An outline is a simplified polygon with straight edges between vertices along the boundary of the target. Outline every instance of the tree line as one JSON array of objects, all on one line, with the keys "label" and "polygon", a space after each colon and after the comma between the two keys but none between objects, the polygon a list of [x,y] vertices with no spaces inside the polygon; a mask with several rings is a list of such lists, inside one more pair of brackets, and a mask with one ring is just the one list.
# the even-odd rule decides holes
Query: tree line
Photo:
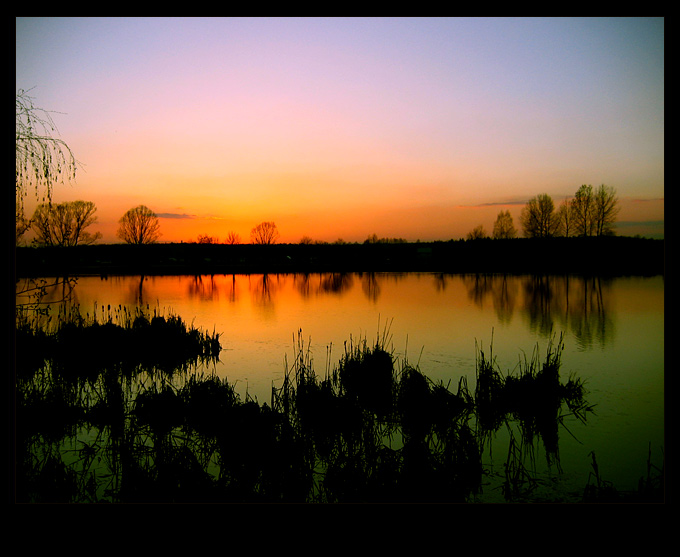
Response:
[{"label": "tree line", "polygon": [[[96,208],[94,202],[78,200],[56,204],[49,202],[39,204],[29,220],[17,211],[16,241],[17,245],[27,231],[32,229],[35,234],[33,244],[45,246],[71,246],[92,244],[101,239],[101,232],[91,233],[85,229],[97,223]],[[129,244],[148,244],[157,242],[161,235],[159,218],[151,209],[143,204],[129,210],[120,218],[117,233],[118,238]],[[254,227],[251,231],[250,239],[252,244],[275,244],[280,235],[275,222],[265,221]],[[217,238],[206,234],[199,234],[197,243],[206,244],[218,243]],[[241,244],[241,238],[236,232],[230,232],[226,239],[226,244]]]},{"label": "tree line", "polygon": [[[620,209],[618,199],[614,188],[603,184],[596,188],[583,184],[577,191],[573,197],[564,199],[557,209],[550,195],[544,193],[531,198],[526,204],[520,215],[520,224],[524,236],[528,238],[605,236],[614,234],[614,226]],[[518,234],[508,210],[499,212],[493,227],[492,238],[497,239],[515,238]],[[479,225],[467,234],[467,240],[489,238],[483,226]]]},{"label": "tree line", "polygon": [[[565,198],[557,209],[549,194],[540,194],[530,199],[522,210],[519,218],[523,234],[527,238],[612,235],[619,208],[615,189],[604,184],[596,188],[583,184],[572,198]],[[78,200],[59,204],[45,203],[38,205],[31,219],[17,218],[17,242],[30,227],[35,233],[34,244],[49,246],[69,246],[93,244],[102,237],[101,233],[90,233],[86,229],[97,222],[96,209],[94,202]],[[159,219],[153,211],[143,204],[129,210],[120,218],[117,236],[127,244],[145,244],[157,242],[161,235]],[[250,239],[252,244],[266,245],[275,244],[280,236],[275,222],[265,221],[251,229]],[[499,212],[493,226],[492,239],[516,238],[517,232],[511,214],[506,210]],[[406,243],[403,238],[380,238],[374,233],[363,243]],[[467,240],[489,238],[482,224],[467,234]],[[196,243],[205,244],[217,244],[218,238],[200,233]],[[230,231],[225,243],[234,245],[241,243],[240,235]],[[305,235],[300,243],[316,243]]]}]

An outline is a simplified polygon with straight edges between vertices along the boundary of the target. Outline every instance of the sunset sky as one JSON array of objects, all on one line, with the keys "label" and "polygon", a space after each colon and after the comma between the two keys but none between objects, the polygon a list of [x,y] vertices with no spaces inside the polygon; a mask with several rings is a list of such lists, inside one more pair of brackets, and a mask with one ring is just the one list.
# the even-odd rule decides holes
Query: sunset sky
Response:
[{"label": "sunset sky", "polygon": [[[619,234],[663,237],[664,201],[664,18],[518,18],[206,18],[16,18],[16,89],[29,90],[37,106],[51,111],[60,135],[83,165],[75,183],[55,187],[54,202],[82,199],[96,203],[98,223],[89,230],[103,232],[102,243],[115,243],[119,217],[128,209],[143,203],[159,215],[163,242],[192,241],[204,233],[223,241],[231,230],[248,243],[251,228],[263,221],[275,221],[283,242],[298,242],[304,235],[321,240],[364,241],[370,234],[424,241],[458,239],[481,223],[490,234],[498,211],[509,209],[519,229],[519,213],[529,197],[548,192],[557,204],[584,184],[613,186],[620,197]],[[36,202],[29,197],[26,205],[30,214]]]}]

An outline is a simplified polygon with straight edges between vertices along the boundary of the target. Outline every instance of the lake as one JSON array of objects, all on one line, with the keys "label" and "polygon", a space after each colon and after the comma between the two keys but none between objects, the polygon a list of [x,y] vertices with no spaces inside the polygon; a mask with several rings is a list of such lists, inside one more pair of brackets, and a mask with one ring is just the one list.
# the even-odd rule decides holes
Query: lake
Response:
[{"label": "lake", "polygon": [[[660,467],[664,437],[664,278],[631,276],[614,278],[569,276],[447,275],[432,273],[321,273],[317,274],[260,274],[181,276],[85,276],[78,278],[72,297],[82,313],[100,312],[110,306],[142,306],[181,316],[188,324],[219,333],[223,351],[214,372],[234,383],[242,397],[246,392],[261,403],[270,401],[271,387],[280,385],[288,362],[293,362],[298,336],[310,350],[318,376],[337,364],[344,351],[345,343],[366,341],[371,344],[386,334],[396,359],[415,365],[433,381],[442,381],[455,390],[460,378],[466,376],[470,389],[474,390],[476,349],[482,348],[487,356],[491,350],[503,373],[513,372],[520,359],[529,359],[537,348],[542,359],[550,341],[564,337],[561,374],[565,381],[572,374],[585,380],[588,403],[596,405],[585,426],[575,419],[560,430],[561,471],[558,490],[583,491],[591,466],[590,452],[595,451],[601,476],[621,490],[636,490],[639,478],[646,475],[650,443],[653,463]],[[498,442],[485,458],[485,468],[501,474],[507,451],[507,437],[499,431]],[[494,489],[487,489],[486,500],[494,501]]]}]

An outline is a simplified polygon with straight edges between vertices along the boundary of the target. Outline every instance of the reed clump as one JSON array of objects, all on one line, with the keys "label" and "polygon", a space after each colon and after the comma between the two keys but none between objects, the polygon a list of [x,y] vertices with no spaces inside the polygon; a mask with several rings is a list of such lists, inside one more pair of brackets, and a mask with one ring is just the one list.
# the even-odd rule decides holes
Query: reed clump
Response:
[{"label": "reed clump", "polygon": [[[463,377],[454,391],[447,385],[432,382],[416,365],[396,361],[385,333],[372,344],[351,339],[338,363],[317,376],[309,349],[298,332],[293,361],[279,387],[273,387],[270,403],[261,404],[247,396],[243,400],[226,379],[190,372],[197,363],[209,363],[219,357],[219,337],[191,329],[177,317],[111,308],[91,316],[68,315],[49,330],[22,324],[17,329],[23,347],[17,362],[18,448],[17,496],[20,501],[117,502],[306,502],[341,503],[386,502],[468,502],[481,492],[485,473],[481,456],[486,440],[508,421],[520,422],[523,443],[541,437],[549,453],[555,452],[563,402],[579,417],[587,412],[582,383],[572,379],[562,386],[559,379],[561,343],[549,349],[543,362],[536,355],[520,367],[520,373],[506,376],[479,350],[476,389],[472,393]],[[512,488],[527,480],[520,462],[507,473]],[[59,489],[45,489],[51,477]],[[508,489],[509,498],[517,495],[517,489]]]},{"label": "reed clump", "polygon": [[567,415],[562,413],[562,409],[565,404],[572,415],[584,422],[593,407],[586,402],[583,381],[572,376],[563,384],[560,380],[561,355],[564,348],[563,337],[555,343],[554,337],[549,341],[544,360],[540,359],[537,346],[531,359],[520,360],[517,371],[504,375],[497,367],[491,351],[491,357],[486,357],[482,349],[478,349],[476,370],[477,378],[477,387],[475,393],[476,408],[479,428],[488,433],[496,432],[511,417],[520,424],[524,438],[530,443],[534,437],[539,437],[543,442],[548,458],[557,461],[558,447],[558,427]]},{"label": "reed clump", "polygon": [[134,312],[120,306],[112,311],[110,305],[106,312],[81,315],[77,305],[61,312],[53,325],[42,328],[27,320],[23,320],[17,324],[17,352],[22,357],[17,359],[17,371],[20,376],[29,376],[42,366],[48,357],[55,374],[60,374],[67,378],[93,378],[108,370],[114,369],[132,375],[138,369],[154,369],[168,373],[219,360],[220,346],[218,333],[211,334],[189,326],[179,317],[171,314],[167,316],[161,315],[157,310],[151,311],[136,308]]}]

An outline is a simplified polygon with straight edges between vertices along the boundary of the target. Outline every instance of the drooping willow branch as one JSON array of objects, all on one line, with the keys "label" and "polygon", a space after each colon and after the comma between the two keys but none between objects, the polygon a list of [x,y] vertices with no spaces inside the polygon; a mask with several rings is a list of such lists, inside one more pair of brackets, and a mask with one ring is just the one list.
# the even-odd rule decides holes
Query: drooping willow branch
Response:
[{"label": "drooping willow branch", "polygon": [[34,189],[37,197],[44,202],[50,202],[54,183],[75,180],[77,167],[80,166],[69,146],[61,139],[52,135],[58,132],[49,112],[35,106],[33,97],[29,96],[26,91],[19,89],[16,96],[16,192],[17,212],[23,213],[23,200],[29,190]]}]

